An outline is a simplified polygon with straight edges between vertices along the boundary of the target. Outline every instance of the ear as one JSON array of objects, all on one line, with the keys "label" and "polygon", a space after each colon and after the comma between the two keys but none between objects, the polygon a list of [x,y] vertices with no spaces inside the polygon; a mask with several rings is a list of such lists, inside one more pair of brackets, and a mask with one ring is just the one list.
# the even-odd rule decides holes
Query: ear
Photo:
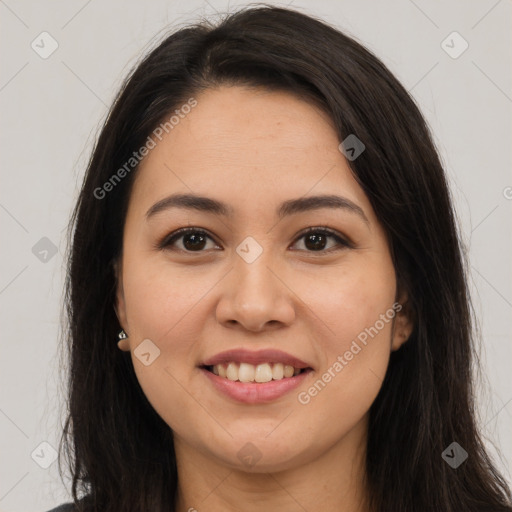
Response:
[{"label": "ear", "polygon": [[[126,308],[122,277],[122,261],[117,259],[114,263],[114,272],[116,280],[116,295],[114,307],[121,328],[127,333],[129,332],[126,313]],[[123,351],[130,351],[129,342],[128,338],[119,340],[118,347]]]},{"label": "ear", "polygon": [[394,306],[395,313],[396,312],[394,320],[392,332],[391,348],[392,352],[398,350],[409,338],[413,330],[414,324],[412,309],[406,293],[401,293]]}]

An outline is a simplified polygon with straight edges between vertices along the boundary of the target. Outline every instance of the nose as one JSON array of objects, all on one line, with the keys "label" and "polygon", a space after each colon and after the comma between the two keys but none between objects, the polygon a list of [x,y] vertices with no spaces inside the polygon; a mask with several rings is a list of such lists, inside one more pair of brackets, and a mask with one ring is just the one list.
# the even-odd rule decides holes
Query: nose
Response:
[{"label": "nose", "polygon": [[255,332],[278,329],[292,324],[295,318],[294,295],[279,272],[275,270],[276,265],[272,265],[270,258],[265,256],[266,250],[253,263],[248,263],[236,254],[233,268],[229,274],[228,279],[224,279],[224,287],[222,295],[217,305],[216,312],[218,322],[229,328],[239,328]]}]

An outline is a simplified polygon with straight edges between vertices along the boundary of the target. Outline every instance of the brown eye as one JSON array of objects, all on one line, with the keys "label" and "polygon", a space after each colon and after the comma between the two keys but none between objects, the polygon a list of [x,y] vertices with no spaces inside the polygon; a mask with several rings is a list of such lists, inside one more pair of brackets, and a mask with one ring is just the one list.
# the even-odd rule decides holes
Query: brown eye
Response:
[{"label": "brown eye", "polygon": [[[310,228],[297,239],[298,240],[304,239],[304,246],[308,252],[330,252],[334,250],[339,250],[339,246],[346,247],[350,247],[350,244],[335,232],[326,228]],[[332,244],[326,249],[329,239],[334,240],[334,244]]]},{"label": "brown eye", "polygon": [[[177,231],[168,236],[158,245],[160,249],[179,250],[187,252],[203,252],[203,250],[207,244],[208,239],[213,240],[205,231],[195,228],[185,228]],[[181,240],[181,246],[175,247],[176,242]]]},{"label": "brown eye", "polygon": [[[201,229],[188,227],[180,229],[165,237],[157,246],[159,249],[172,250],[193,253],[199,253],[206,251],[209,239],[213,244],[213,248],[219,247],[208,233]],[[350,243],[344,239],[336,232],[328,228],[319,228],[311,227],[296,240],[295,245],[300,240],[304,239],[304,248],[299,249],[307,252],[328,253],[344,248],[351,247]],[[332,240],[331,244],[328,240]]]}]

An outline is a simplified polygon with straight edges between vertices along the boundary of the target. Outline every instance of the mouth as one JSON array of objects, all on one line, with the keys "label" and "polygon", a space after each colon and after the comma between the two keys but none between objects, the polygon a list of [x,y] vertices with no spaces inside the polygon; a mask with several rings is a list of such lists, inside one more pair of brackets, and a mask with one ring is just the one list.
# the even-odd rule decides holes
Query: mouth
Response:
[{"label": "mouth", "polygon": [[255,365],[250,363],[232,361],[227,363],[204,366],[202,368],[221,378],[236,382],[255,383],[263,384],[273,381],[278,381],[291,378],[312,370],[310,367],[300,368],[278,362],[267,362]]},{"label": "mouth", "polygon": [[309,364],[291,355],[279,350],[271,349],[256,351],[251,351],[241,348],[226,351],[218,354],[202,362],[199,368],[211,386],[223,396],[238,403],[251,404],[255,405],[269,403],[284,397],[306,381],[315,369]]}]

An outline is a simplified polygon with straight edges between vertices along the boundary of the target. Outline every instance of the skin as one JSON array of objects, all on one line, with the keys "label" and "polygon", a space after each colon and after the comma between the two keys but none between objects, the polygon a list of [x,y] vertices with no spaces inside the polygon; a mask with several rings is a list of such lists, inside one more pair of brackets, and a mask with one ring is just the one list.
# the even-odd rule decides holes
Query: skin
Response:
[{"label": "skin", "polygon": [[[177,511],[200,511],[323,510],[365,511],[364,466],[368,411],[382,384],[391,352],[408,339],[413,326],[403,311],[397,314],[307,405],[298,402],[298,393],[311,387],[364,330],[369,327],[398,300],[404,305],[408,297],[397,295],[396,276],[386,236],[364,192],[353,177],[330,119],[317,107],[289,93],[225,86],[196,95],[198,105],[153,148],[140,166],[131,195],[125,224],[122,256],[118,263],[117,315],[129,338],[118,343],[121,350],[130,351],[138,381],[151,404],[174,433],[179,485]],[[251,350],[277,348],[304,360],[314,369],[299,388],[268,404],[241,404],[219,393],[197,367],[206,359],[224,350],[241,347]],[[191,192],[221,200],[235,209],[232,219],[183,208],[167,209],[146,220],[145,214],[152,205],[171,194]],[[282,201],[315,194],[336,194],[349,199],[363,210],[368,222],[349,210],[324,208],[277,219],[275,210]],[[183,236],[164,250],[154,247],[163,237],[187,225],[204,229],[212,236],[199,251],[185,249]],[[300,232],[306,228],[328,226],[354,244],[348,248],[327,237],[324,248],[316,252]],[[249,264],[235,250],[248,235],[255,239],[264,252]],[[147,338],[160,350],[160,355],[146,367],[133,352]],[[250,441],[262,458],[249,467],[236,454]]]}]

